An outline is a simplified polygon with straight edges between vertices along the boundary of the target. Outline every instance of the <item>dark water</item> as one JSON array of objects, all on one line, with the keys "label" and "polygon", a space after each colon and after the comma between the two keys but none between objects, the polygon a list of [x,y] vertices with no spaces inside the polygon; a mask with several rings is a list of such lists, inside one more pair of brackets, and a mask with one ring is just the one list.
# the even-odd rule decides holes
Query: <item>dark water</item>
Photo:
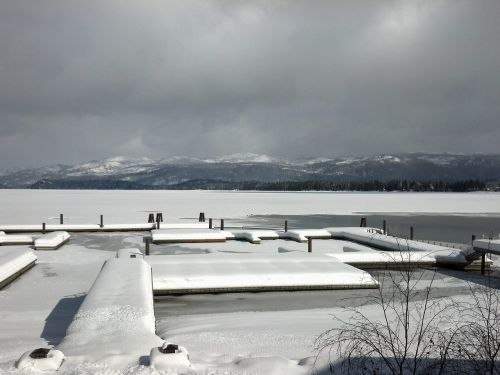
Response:
[{"label": "dark water", "polygon": [[473,233],[477,238],[486,237],[496,237],[500,232],[500,217],[484,216],[425,215],[414,215],[408,216],[398,215],[275,215],[267,215],[263,216],[252,216],[247,219],[248,225],[282,228],[287,219],[289,229],[298,228],[319,228],[341,226],[359,226],[361,217],[365,216],[367,220],[367,225],[381,228],[385,219],[390,234],[403,237],[409,237],[410,227],[414,226],[414,235],[416,239],[469,244]]}]

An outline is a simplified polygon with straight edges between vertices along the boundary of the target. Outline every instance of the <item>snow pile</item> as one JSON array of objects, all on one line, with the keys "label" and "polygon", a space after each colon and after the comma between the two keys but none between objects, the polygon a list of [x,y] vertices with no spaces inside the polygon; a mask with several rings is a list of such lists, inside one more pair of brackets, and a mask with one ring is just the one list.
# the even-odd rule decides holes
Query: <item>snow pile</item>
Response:
[{"label": "snow pile", "polygon": [[230,230],[236,240],[245,240],[252,243],[259,243],[263,240],[273,240],[279,238],[279,234],[275,231],[271,230]]},{"label": "snow pile", "polygon": [[74,319],[68,328],[66,336],[58,348],[68,357],[66,362],[104,362],[122,368],[133,364],[137,364],[140,357],[147,355],[152,347],[161,345],[162,341],[155,333],[155,320],[153,306],[153,296],[151,286],[151,268],[141,259],[118,259],[114,258],[107,261],[86,297]]},{"label": "snow pile", "polygon": [[285,238],[292,239],[299,242],[307,242],[308,238],[317,239],[328,239],[332,237],[332,234],[328,230],[320,229],[298,229],[296,230],[288,230],[290,231],[280,233],[279,236],[281,238]]},{"label": "snow pile", "polygon": [[[17,362],[16,364],[16,368],[24,372],[28,372],[30,373],[34,372],[57,371],[61,365],[64,360],[64,355],[61,351],[53,349],[45,349],[42,348],[32,351],[25,352]],[[44,352],[48,350],[48,352]]]},{"label": "snow pile", "polygon": [[227,236],[232,236],[232,233],[228,231],[221,231],[206,229],[166,229],[168,230],[161,229],[159,230],[152,230],[151,235],[153,243],[164,242],[174,243],[179,242],[222,242],[226,241]]},{"label": "snow pile", "polygon": [[41,249],[56,249],[69,240],[70,236],[68,232],[62,231],[55,231],[57,232],[52,232],[44,235],[34,240],[34,248],[38,250]]},{"label": "snow pile", "polygon": [[320,254],[289,253],[291,254],[207,254],[197,255],[149,256],[146,261],[153,267],[153,286],[156,293],[160,294],[247,290],[252,291],[278,290],[331,289],[376,287],[376,282],[368,273],[343,263],[333,258]]},{"label": "snow pile", "polygon": [[26,249],[20,250],[22,251],[17,250],[9,252],[5,254],[0,255],[0,289],[6,285],[16,277],[20,273],[25,270],[36,262],[37,258],[32,250]]},{"label": "snow pile", "polygon": [[165,342],[162,346],[153,348],[150,353],[150,366],[156,368],[157,370],[177,373],[186,373],[191,367],[188,351],[184,347]]}]

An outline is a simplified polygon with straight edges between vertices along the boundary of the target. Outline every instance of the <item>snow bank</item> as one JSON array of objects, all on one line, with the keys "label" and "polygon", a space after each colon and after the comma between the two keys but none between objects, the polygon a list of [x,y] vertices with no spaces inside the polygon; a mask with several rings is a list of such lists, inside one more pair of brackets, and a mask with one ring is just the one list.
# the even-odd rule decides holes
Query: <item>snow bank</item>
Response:
[{"label": "snow bank", "polygon": [[232,233],[228,231],[220,231],[208,229],[198,229],[200,230],[192,229],[160,229],[160,230],[151,230],[152,243],[167,242],[171,243],[180,242],[222,242],[226,241],[227,236],[232,237]]},{"label": "snow bank", "polygon": [[343,263],[333,258],[320,254],[287,253],[289,254],[207,254],[197,255],[151,256],[146,259],[153,269],[153,287],[156,294],[203,293],[214,292],[253,291],[282,290],[322,289],[334,289],[376,287],[376,282],[368,273]]},{"label": "snow bank", "polygon": [[0,289],[7,285],[24,272],[30,268],[34,265],[37,259],[35,255],[32,250],[26,249],[21,250],[17,250],[11,251],[5,254],[0,255]]},{"label": "snow bank", "polygon": [[325,228],[331,233],[334,238],[339,238],[346,239],[366,245],[385,250],[410,253],[413,252],[420,252],[422,256],[426,256],[435,259],[437,265],[443,265],[464,266],[469,263],[462,251],[443,246],[435,245],[382,234],[378,228],[366,228],[354,227],[352,228]]},{"label": "snow bank", "polygon": [[54,232],[48,233],[34,240],[34,248],[37,250],[43,249],[52,250],[58,248],[70,239],[69,233],[64,231],[58,231]]},{"label": "snow bank", "polygon": [[33,237],[29,235],[7,235],[3,232],[0,232],[0,245],[29,245],[33,244]]},{"label": "snow bank", "polygon": [[140,357],[149,355],[150,348],[160,346],[163,342],[155,333],[155,323],[151,275],[151,267],[141,259],[119,259],[115,258],[107,261],[67,330],[66,336],[58,347],[67,357],[67,362],[103,362],[119,368],[124,368],[133,364],[137,364]]},{"label": "snow bank", "polygon": [[308,238],[317,239],[328,239],[332,237],[331,233],[327,230],[321,229],[298,229],[296,230],[290,230],[286,232],[280,232],[279,235],[280,238],[285,238],[292,239],[299,242],[307,242]]},{"label": "snow bank", "polygon": [[500,255],[500,240],[498,239],[494,240],[486,239],[477,239],[479,240],[474,240],[473,245],[473,247],[493,254]]}]

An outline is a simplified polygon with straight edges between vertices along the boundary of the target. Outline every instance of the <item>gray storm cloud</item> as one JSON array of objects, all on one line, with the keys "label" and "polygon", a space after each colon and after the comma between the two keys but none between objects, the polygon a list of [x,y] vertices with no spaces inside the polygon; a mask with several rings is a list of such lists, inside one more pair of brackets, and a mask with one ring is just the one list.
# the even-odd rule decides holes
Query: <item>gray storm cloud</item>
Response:
[{"label": "gray storm cloud", "polygon": [[0,169],[55,163],[72,163],[118,155],[161,157],[176,155],[201,156],[248,152],[294,157],[353,155],[414,151],[439,152],[498,152],[500,105],[500,1],[457,1],[453,0],[411,1],[156,1],[18,0],[0,2]]}]

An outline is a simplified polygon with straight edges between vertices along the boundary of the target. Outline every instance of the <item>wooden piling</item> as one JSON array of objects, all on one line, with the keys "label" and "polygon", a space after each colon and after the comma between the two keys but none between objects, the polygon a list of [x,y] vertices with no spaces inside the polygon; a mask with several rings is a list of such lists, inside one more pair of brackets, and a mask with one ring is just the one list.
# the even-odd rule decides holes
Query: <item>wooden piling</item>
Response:
[{"label": "wooden piling", "polygon": [[100,216],[100,228],[103,228],[104,226],[104,221],[102,213]]},{"label": "wooden piling", "polygon": [[224,219],[221,219],[220,222],[220,230],[224,230]]},{"label": "wooden piling", "polygon": [[413,240],[414,238],[414,228],[412,225],[410,228],[410,240]]},{"label": "wooden piling", "polygon": [[474,235],[472,235],[471,238],[471,242],[472,246],[475,240],[476,240],[476,236]]},{"label": "wooden piling", "polygon": [[145,241],[145,255],[148,256],[149,256],[150,252],[150,238],[146,238]]},{"label": "wooden piling", "polygon": [[211,218],[209,218],[209,229],[213,229],[213,219]]},{"label": "wooden piling", "polygon": [[205,222],[205,216],[204,212],[200,212],[199,215],[199,222]]},{"label": "wooden piling", "polygon": [[42,233],[45,234],[46,232],[46,223],[42,223]]},{"label": "wooden piling", "polygon": [[284,231],[287,232],[288,232],[288,220],[285,220],[284,225]]},{"label": "wooden piling", "polygon": [[64,218],[62,212],[60,215],[60,220],[59,220],[61,225],[64,224]]},{"label": "wooden piling", "polygon": [[312,253],[312,238],[310,237],[308,237],[308,253]]},{"label": "wooden piling", "polygon": [[383,234],[386,235],[387,233],[387,225],[386,220],[383,220]]},{"label": "wooden piling", "polygon": [[487,254],[483,253],[481,255],[481,275],[484,275],[485,273],[485,261],[486,255]]},{"label": "wooden piling", "polygon": [[154,213],[149,213],[148,219],[148,223],[153,223],[155,222]]},{"label": "wooden piling", "polygon": [[162,222],[163,222],[163,217],[161,211],[160,213],[156,213],[156,221],[157,223]]}]

